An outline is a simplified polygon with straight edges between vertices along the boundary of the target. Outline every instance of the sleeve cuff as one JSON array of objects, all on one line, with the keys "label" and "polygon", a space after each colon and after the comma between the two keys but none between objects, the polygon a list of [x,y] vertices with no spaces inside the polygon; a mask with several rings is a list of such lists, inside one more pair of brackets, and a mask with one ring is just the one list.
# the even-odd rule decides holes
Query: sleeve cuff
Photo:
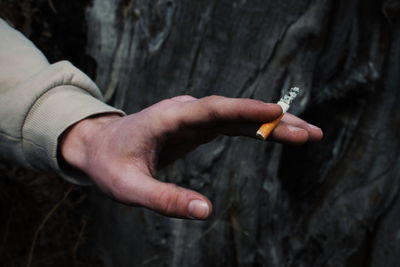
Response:
[{"label": "sleeve cuff", "polygon": [[90,180],[84,174],[61,165],[57,157],[58,145],[58,139],[66,129],[81,120],[91,116],[106,113],[115,113],[121,115],[126,115],[123,111],[114,108],[93,97],[86,91],[74,86],[69,85],[67,86],[59,86],[48,91],[39,98],[32,107],[25,121],[22,131],[23,141],[22,146],[27,159],[30,159],[30,165],[43,170],[48,170],[49,168],[58,173],[66,180],[70,182],[82,185],[91,184]]}]

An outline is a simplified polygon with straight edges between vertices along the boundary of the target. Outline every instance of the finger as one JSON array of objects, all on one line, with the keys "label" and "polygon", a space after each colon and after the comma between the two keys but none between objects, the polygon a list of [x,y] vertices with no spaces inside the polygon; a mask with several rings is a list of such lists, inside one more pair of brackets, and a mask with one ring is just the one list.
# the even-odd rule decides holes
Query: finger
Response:
[{"label": "finger", "polygon": [[293,144],[298,145],[303,144],[310,140],[310,135],[308,131],[306,129],[281,121],[278,126],[274,129],[269,139],[267,140],[271,140],[287,144]]},{"label": "finger", "polygon": [[[271,137],[267,140],[272,141],[276,141],[281,143],[292,144],[302,144],[309,141],[319,141],[323,136],[321,129],[315,126],[311,125],[307,123],[303,124],[292,124],[281,121],[277,128],[272,132]],[[260,123],[241,123],[239,124],[231,124],[223,125],[223,127],[218,128],[218,133],[229,136],[245,136],[259,139],[256,134],[256,133],[260,126]]]},{"label": "finger", "polygon": [[197,219],[204,220],[210,216],[212,212],[212,204],[206,197],[194,191],[183,188],[171,183],[164,183],[153,179],[153,185],[147,189],[147,202],[145,206],[155,211],[170,217]]},{"label": "finger", "polygon": [[285,113],[285,114],[282,119],[282,122],[284,122],[290,125],[295,126],[299,128],[301,128],[307,131],[309,135],[309,141],[318,141],[322,139],[323,138],[323,134],[322,130],[318,127],[307,122],[289,113]]},{"label": "finger", "polygon": [[[305,136],[302,132],[296,133],[301,130],[305,130],[308,135],[307,141],[318,141],[322,139],[323,135],[322,130],[318,127],[308,123],[306,121],[286,112],[282,120],[280,129],[271,135],[271,140],[280,141],[288,143],[302,143]],[[217,133],[230,136],[246,136],[250,137],[257,138],[256,133],[260,126],[260,123],[252,123],[247,122],[243,123],[222,123],[216,127]],[[292,131],[296,134],[291,134]]]},{"label": "finger", "polygon": [[250,99],[229,98],[220,96],[209,96],[190,103],[186,103],[181,108],[182,122],[187,125],[216,125],[225,123],[240,122],[267,122],[276,119],[282,112],[281,107],[275,104],[265,103],[261,101]]},{"label": "finger", "polygon": [[210,216],[212,212],[212,204],[206,197],[194,191],[183,188],[170,183],[160,182],[149,175],[136,169],[124,178],[118,180],[118,184],[114,183],[113,196],[118,200],[126,204],[134,204],[143,206],[167,216],[181,218],[198,219],[203,220]]}]

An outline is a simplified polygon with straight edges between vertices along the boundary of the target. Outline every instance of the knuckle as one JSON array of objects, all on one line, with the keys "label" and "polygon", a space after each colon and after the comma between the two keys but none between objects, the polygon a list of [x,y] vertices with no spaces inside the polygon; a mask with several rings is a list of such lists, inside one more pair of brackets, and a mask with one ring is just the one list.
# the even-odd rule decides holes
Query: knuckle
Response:
[{"label": "knuckle", "polygon": [[160,191],[154,202],[155,208],[157,210],[164,214],[173,215],[175,214],[178,207],[179,193],[178,187],[174,184],[164,184],[163,187]]},{"label": "knuckle", "polygon": [[158,105],[160,105],[162,107],[167,107],[171,105],[176,104],[176,102],[171,98],[167,99],[165,99],[159,102],[158,101]]},{"label": "knuckle", "polygon": [[203,100],[203,108],[207,113],[208,118],[213,121],[218,120],[221,118],[220,110],[222,107],[222,101],[226,98],[221,96],[215,95],[209,95],[211,96],[204,97]]},{"label": "knuckle", "polygon": [[146,122],[152,122],[150,128],[163,131],[173,131],[176,127],[181,122],[183,114],[180,111],[180,105],[177,105],[177,102],[171,99],[166,99],[156,104],[152,109],[147,111],[147,115],[148,121]]},{"label": "knuckle", "polygon": [[190,95],[180,95],[178,96],[172,97],[171,100],[180,102],[184,102],[189,101],[196,100],[196,98]]},{"label": "knuckle", "polygon": [[164,130],[167,131],[175,131],[179,126],[183,124],[184,118],[183,120],[184,115],[181,111],[180,113],[179,107],[175,107],[177,108],[173,108],[167,109],[160,113],[158,119],[159,125],[161,125]]},{"label": "knuckle", "polygon": [[300,128],[306,131],[309,129],[308,124],[309,123],[305,123],[307,122],[301,120],[301,121],[298,122],[292,125],[296,126],[294,127]]},{"label": "knuckle", "polygon": [[222,101],[220,100],[224,98],[223,97],[218,95],[211,95],[207,96],[203,98],[206,103],[211,104],[216,103],[214,102]]}]

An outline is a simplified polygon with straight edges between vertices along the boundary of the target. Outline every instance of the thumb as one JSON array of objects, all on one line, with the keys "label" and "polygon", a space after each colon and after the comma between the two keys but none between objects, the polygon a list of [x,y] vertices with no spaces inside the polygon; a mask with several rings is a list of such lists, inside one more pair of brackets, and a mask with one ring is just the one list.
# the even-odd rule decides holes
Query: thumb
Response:
[{"label": "thumb", "polygon": [[162,182],[157,180],[143,172],[135,172],[134,177],[127,179],[120,185],[123,185],[123,190],[118,190],[119,194],[113,196],[121,201],[128,204],[138,204],[145,207],[167,216],[180,218],[199,219],[203,220],[210,216],[212,212],[212,204],[206,197],[194,191],[183,188],[171,183]]},{"label": "thumb", "polygon": [[147,197],[148,203],[147,207],[160,213],[169,216],[182,218],[199,219],[205,219],[211,215],[212,211],[212,204],[206,197],[194,191],[183,188],[171,183],[165,183],[155,180],[154,181],[153,188],[148,188],[150,189]]}]

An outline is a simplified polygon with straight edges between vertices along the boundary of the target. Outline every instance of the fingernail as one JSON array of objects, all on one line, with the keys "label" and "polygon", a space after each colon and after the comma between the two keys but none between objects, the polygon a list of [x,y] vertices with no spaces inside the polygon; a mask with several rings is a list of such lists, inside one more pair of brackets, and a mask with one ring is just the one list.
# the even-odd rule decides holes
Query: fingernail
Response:
[{"label": "fingernail", "polygon": [[290,125],[287,126],[287,127],[290,132],[294,132],[303,131],[304,129],[294,126]]},{"label": "fingernail", "polygon": [[273,103],[266,103],[266,105],[273,107],[279,108],[282,112],[282,107],[280,105]]},{"label": "fingernail", "polygon": [[208,203],[202,200],[196,199],[195,200],[191,200],[188,205],[188,212],[190,217],[194,219],[203,219],[207,218],[209,214],[209,209]]},{"label": "fingernail", "polygon": [[313,129],[320,130],[322,129],[316,126],[311,124],[308,124],[309,127]]}]

